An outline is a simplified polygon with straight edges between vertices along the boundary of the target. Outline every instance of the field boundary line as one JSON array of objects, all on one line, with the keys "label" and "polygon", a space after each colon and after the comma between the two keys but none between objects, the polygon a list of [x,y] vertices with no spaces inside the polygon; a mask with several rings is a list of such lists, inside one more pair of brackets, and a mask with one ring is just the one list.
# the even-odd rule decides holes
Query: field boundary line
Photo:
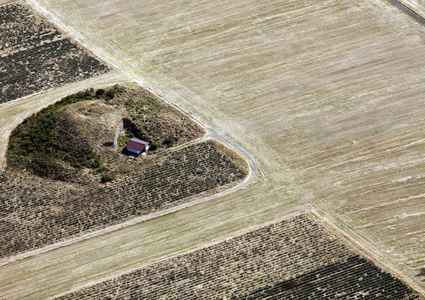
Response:
[{"label": "field boundary line", "polygon": [[7,1],[2,2],[4,1],[0,1],[0,7],[3,6],[8,5],[10,4],[20,2],[17,0],[5,0]]},{"label": "field boundary line", "polygon": [[67,291],[53,296],[47,299],[55,299],[58,297],[74,292],[78,291],[84,288],[116,278],[123,275],[128,274],[151,265],[162,262],[175,257],[182,255],[190,254],[199,250],[222,243],[242,235],[268,226],[274,224],[287,220],[291,219],[298,216],[306,214],[311,214],[311,209],[306,209],[293,212],[287,215],[265,222],[265,223],[253,225],[231,233],[230,235],[224,237],[222,236],[210,242],[200,245],[198,245],[192,249],[186,251],[180,252],[176,252],[165,255],[155,260],[148,263],[142,264],[125,272],[118,275],[112,276],[108,276],[102,279],[96,280],[78,287],[72,290]]},{"label": "field boundary line", "polygon": [[425,26],[425,18],[420,14],[409,6],[400,1],[396,0],[385,0],[389,3],[413,19],[420,24],[424,26]]},{"label": "field boundary line", "polygon": [[[398,278],[420,295],[425,298],[425,291],[414,281],[400,271],[384,258],[372,253],[376,253],[379,254],[380,252],[376,247],[357,233],[347,227],[343,229],[339,227],[339,223],[329,219],[327,212],[322,209],[317,210],[316,207],[309,212],[321,222],[325,223],[328,228],[333,231],[351,248],[353,248],[368,259],[374,264]],[[375,252],[371,250],[375,248]]]},{"label": "field boundary line", "polygon": [[[15,99],[6,102],[0,103],[0,109],[10,106],[29,98],[47,93],[57,89],[69,87],[76,84],[80,83],[84,83],[96,79],[100,79],[104,77],[113,77],[117,76],[117,73],[121,73],[119,75],[125,76],[122,73],[117,70],[112,70],[106,73],[101,74],[82,80],[69,83],[57,87],[53,87],[33,93],[33,94],[28,95]],[[118,84],[120,83],[124,83],[127,81],[123,81],[121,82],[117,82]]]}]

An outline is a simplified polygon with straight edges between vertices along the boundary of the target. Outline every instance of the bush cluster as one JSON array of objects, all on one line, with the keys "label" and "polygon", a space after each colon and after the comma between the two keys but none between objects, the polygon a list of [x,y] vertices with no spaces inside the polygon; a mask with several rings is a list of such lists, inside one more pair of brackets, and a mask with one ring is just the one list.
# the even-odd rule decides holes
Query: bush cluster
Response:
[{"label": "bush cluster", "polygon": [[101,177],[101,180],[103,183],[110,182],[114,180],[115,180],[115,176],[112,174],[105,173],[105,175],[104,173]]},{"label": "bush cluster", "polygon": [[79,102],[94,99],[107,99],[109,91],[113,89],[113,94],[119,93],[117,88],[113,88],[102,93],[93,90],[89,90],[70,95],[64,98],[60,101],[44,109],[25,120],[12,131],[10,138],[7,152],[8,158],[8,164],[11,168],[18,169],[27,169],[36,175],[64,181],[68,180],[71,174],[68,168],[64,168],[62,162],[65,162],[77,170],[84,167],[91,168],[99,168],[101,165],[100,157],[90,149],[88,145],[71,149],[62,143],[56,134],[55,130],[58,120],[58,114],[64,106]]}]

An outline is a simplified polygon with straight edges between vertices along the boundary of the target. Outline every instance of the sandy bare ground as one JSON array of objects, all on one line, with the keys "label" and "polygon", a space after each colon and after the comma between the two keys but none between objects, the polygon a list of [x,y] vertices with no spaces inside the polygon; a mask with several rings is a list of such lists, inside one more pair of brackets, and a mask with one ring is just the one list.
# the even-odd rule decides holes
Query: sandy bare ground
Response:
[{"label": "sandy bare ground", "polygon": [[42,298],[55,295],[209,243],[253,226],[281,218],[313,206],[347,232],[381,260],[402,272],[407,278],[423,288],[422,277],[414,277],[425,264],[425,197],[423,189],[425,177],[425,157],[423,153],[425,130],[423,95],[425,91],[425,29],[385,1],[289,1],[285,2],[244,0],[239,2],[196,1],[187,6],[181,1],[105,1],[31,0],[79,40],[102,58],[113,64],[128,77],[184,108],[202,121],[207,128],[214,128],[233,145],[242,145],[259,163],[268,180],[234,193],[199,205],[45,253],[1,267],[0,294],[8,298]]},{"label": "sandy bare ground", "polygon": [[0,6],[3,5],[5,5],[11,3],[16,2],[16,0],[0,0]]}]

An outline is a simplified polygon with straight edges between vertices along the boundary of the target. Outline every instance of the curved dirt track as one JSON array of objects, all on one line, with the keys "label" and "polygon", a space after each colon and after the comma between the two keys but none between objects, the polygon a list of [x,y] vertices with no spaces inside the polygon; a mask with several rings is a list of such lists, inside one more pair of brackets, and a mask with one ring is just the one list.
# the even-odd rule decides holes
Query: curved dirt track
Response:
[{"label": "curved dirt track", "polygon": [[[73,29],[65,25],[61,22],[45,9],[38,6],[36,2],[32,1],[28,1],[34,9],[39,9],[42,14],[48,17],[49,20],[56,24],[89,49],[98,56],[108,61],[108,63],[116,68],[120,68],[125,70],[124,75],[119,71],[115,70],[107,74],[99,76],[86,80],[66,85],[62,87],[39,93],[2,104],[0,104],[0,121],[0,138],[4,141],[0,150],[0,166],[5,167],[6,163],[5,155],[6,151],[8,138],[12,130],[28,116],[72,93],[94,87],[102,87],[131,80],[137,82],[143,82],[139,75],[130,73],[133,71],[127,66],[126,62],[115,57],[111,57],[103,49],[92,44],[83,36]],[[249,175],[240,183],[233,187],[209,196],[200,196],[186,203],[147,215],[144,215],[117,225],[107,227],[103,229],[59,242],[42,248],[36,249],[10,257],[0,259],[0,266],[37,255],[62,247],[101,235],[148,220],[172,213],[188,207],[233,193],[246,187],[257,177],[258,167],[255,160],[247,150],[228,138],[221,135],[210,126],[203,137],[196,140],[179,146],[172,149],[173,151],[186,146],[209,139],[215,139],[240,154],[247,162],[249,169]],[[174,107],[180,110],[182,109],[166,99],[162,99]],[[194,120],[204,126],[205,124],[195,117]]]},{"label": "curved dirt track", "polygon": [[[385,1],[331,1],[320,3],[310,1],[303,7],[298,7],[295,1],[273,7],[270,2],[246,1],[239,5],[223,3],[218,8],[208,1],[193,3],[189,11],[173,2],[162,3],[164,9],[159,12],[153,10],[158,3],[148,2],[141,8],[136,2],[115,0],[110,3],[83,3],[79,1],[30,0],[30,2],[68,30],[88,48],[123,72],[125,78],[129,78],[197,116],[208,129],[216,128],[227,144],[245,156],[245,150],[237,149],[240,144],[255,157],[267,177],[266,181],[192,207],[4,266],[0,286],[0,294],[18,298],[53,296],[210,243],[274,220],[315,207],[382,261],[404,274],[406,281],[424,287],[420,277],[415,277],[420,267],[425,265],[425,257],[421,249],[425,236],[422,226],[424,213],[423,200],[423,100],[425,50],[421,41],[425,34],[422,28],[393,11]],[[158,14],[163,26],[158,28],[155,17],[148,15],[153,11]],[[118,17],[129,21],[122,24],[114,20]],[[93,18],[101,10],[103,18]],[[192,22],[200,15],[203,22]],[[203,5],[214,7],[207,11]]]},{"label": "curved dirt track", "polygon": [[[106,227],[102,229],[98,230],[62,241],[40,248],[21,253],[10,257],[0,258],[0,266],[15,262],[27,258],[41,254],[52,250],[79,242],[105,234],[155,218],[169,214],[198,204],[228,195],[244,188],[251,184],[257,175],[257,167],[253,158],[249,157],[247,161],[249,169],[248,176],[241,182],[229,188],[221,187],[222,191],[211,194],[211,192],[205,192],[198,195],[191,196],[189,201],[175,206],[129,220],[119,224]],[[187,146],[214,138],[216,140],[220,140],[223,144],[223,139],[218,135],[207,132],[204,136],[195,140],[170,149],[170,151],[175,151]]]}]

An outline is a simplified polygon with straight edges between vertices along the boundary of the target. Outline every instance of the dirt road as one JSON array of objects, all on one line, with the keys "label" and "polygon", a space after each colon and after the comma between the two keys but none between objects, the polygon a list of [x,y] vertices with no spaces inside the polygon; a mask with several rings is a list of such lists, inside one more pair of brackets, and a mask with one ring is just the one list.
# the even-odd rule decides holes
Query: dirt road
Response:
[{"label": "dirt road", "polygon": [[88,48],[123,72],[124,77],[133,79],[156,94],[187,110],[209,129],[213,128],[239,152],[249,151],[266,175],[266,181],[180,211],[61,248],[1,267],[0,293],[9,297],[26,298],[32,293],[37,298],[50,296],[127,271],[142,265],[207,244],[251,227],[315,207],[379,258],[405,274],[411,280],[424,287],[417,270],[425,265],[425,255],[422,248],[425,236],[422,226],[425,214],[423,189],[425,164],[423,154],[424,138],[425,48],[423,42],[425,33],[420,25],[406,17],[385,1],[318,1],[276,3],[269,1],[217,2],[205,0],[193,3],[189,9],[175,1],[145,2],[116,0],[106,2],[31,0],[33,4],[74,35]]}]

